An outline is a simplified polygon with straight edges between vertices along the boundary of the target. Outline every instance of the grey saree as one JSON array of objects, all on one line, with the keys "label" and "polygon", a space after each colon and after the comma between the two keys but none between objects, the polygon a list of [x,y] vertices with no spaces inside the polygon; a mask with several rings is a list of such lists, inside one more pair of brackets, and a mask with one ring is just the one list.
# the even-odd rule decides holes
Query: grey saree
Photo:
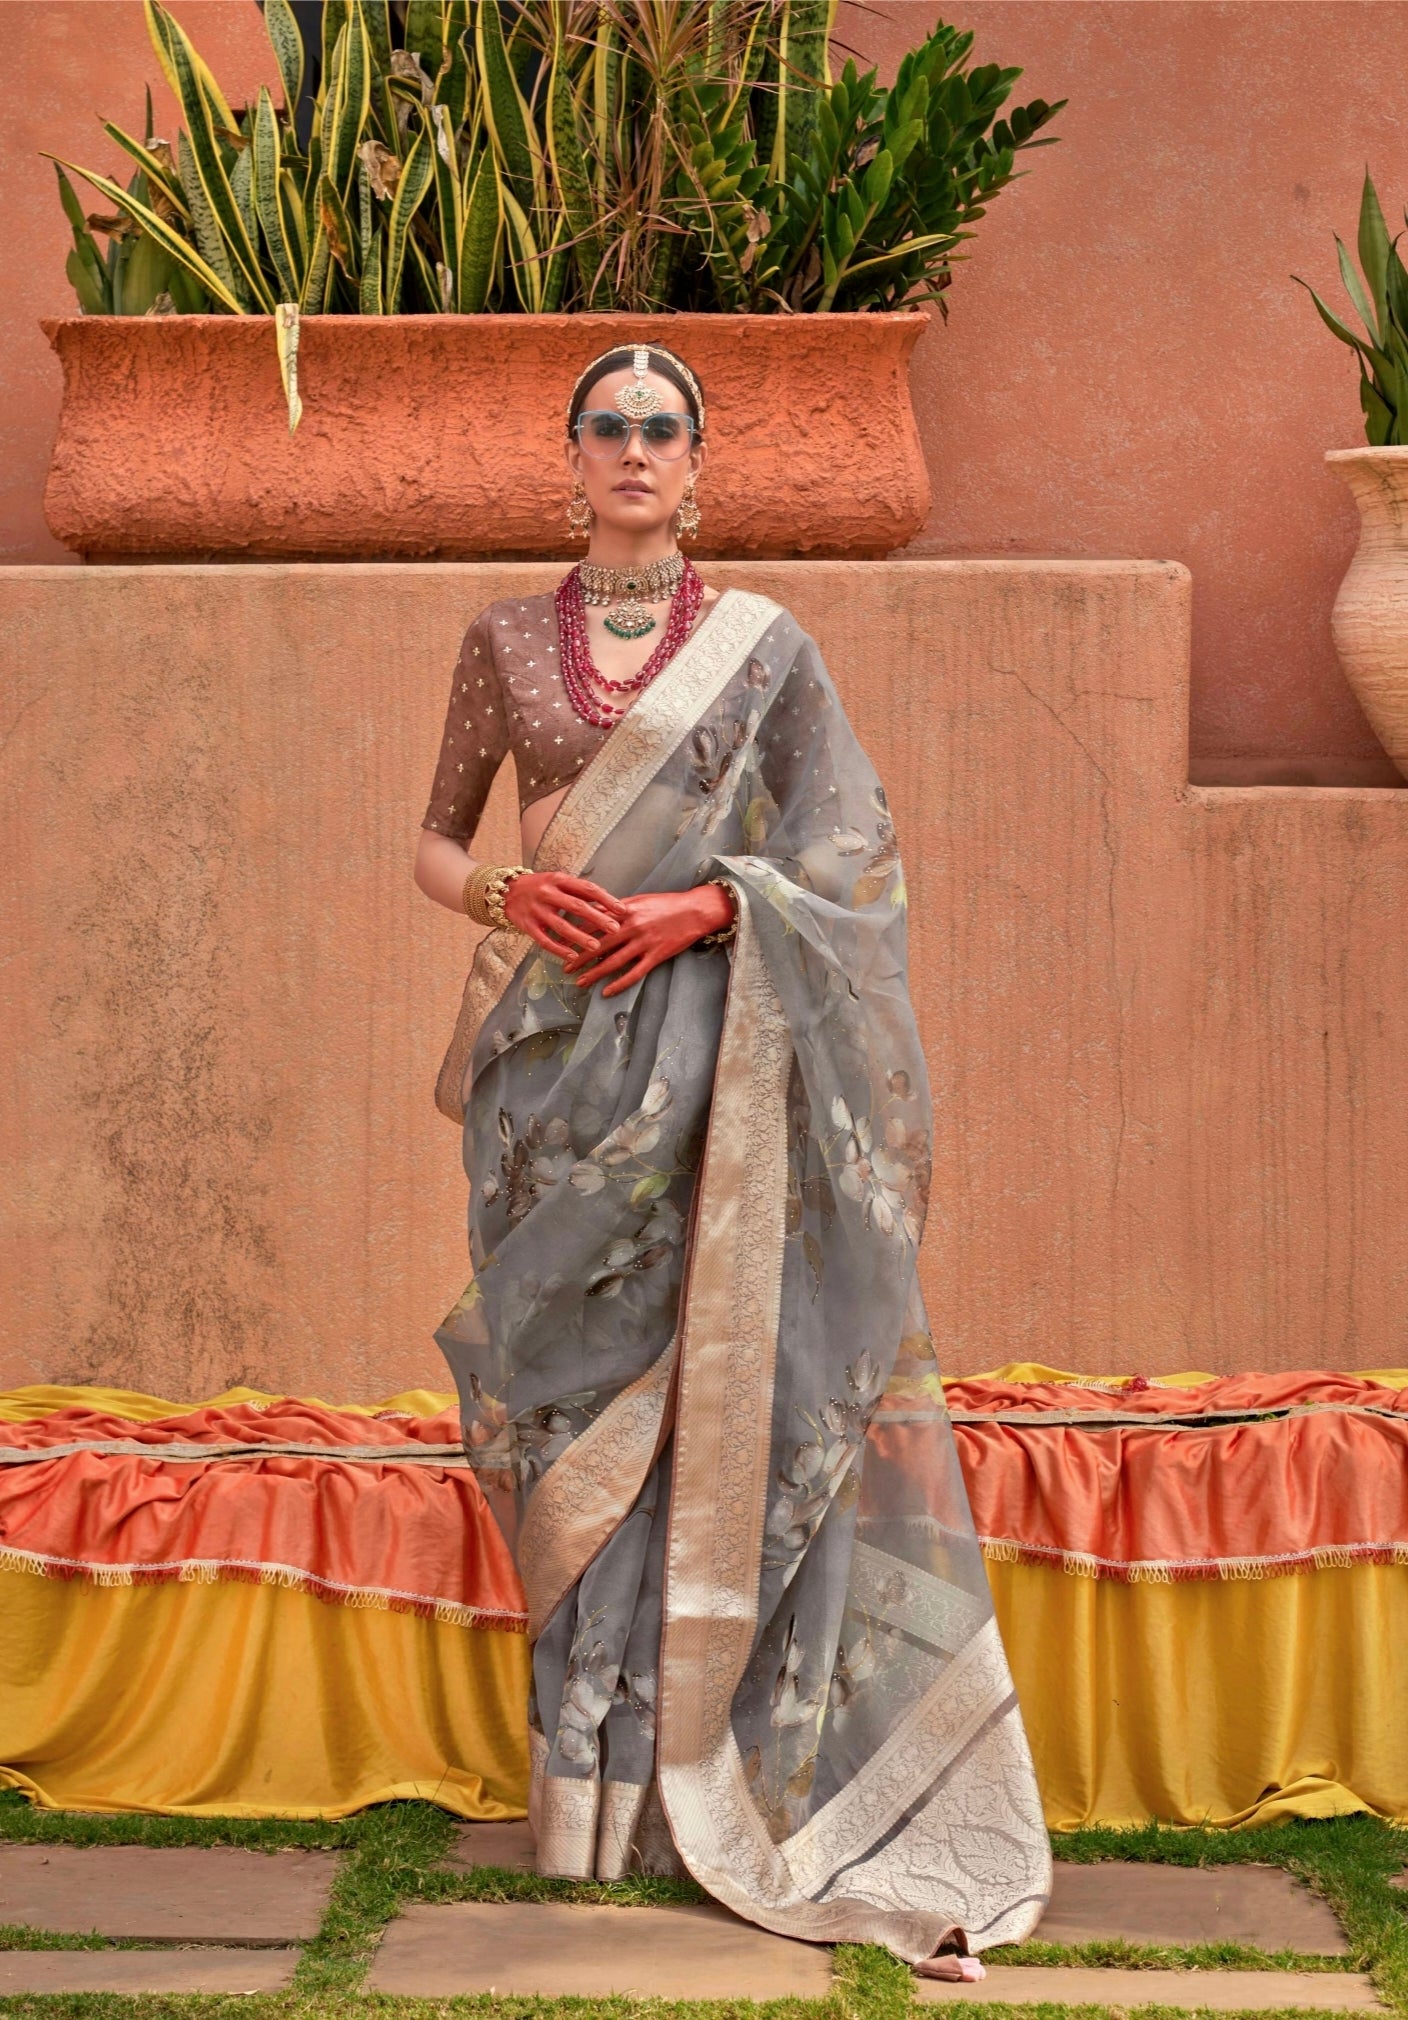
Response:
[{"label": "grey saree", "polygon": [[614,893],[680,889],[723,874],[739,899],[733,943],[688,949],[615,998],[580,989],[524,936],[505,928],[480,943],[436,1099],[463,1127],[473,1282],[436,1332],[459,1389],[466,1450],[489,1488],[512,1488],[514,1542],[533,1634],[532,1798],[540,1871],[586,1878],[685,1869],[722,1904],[772,1931],[817,1941],[874,1942],[915,1963],[946,1947],[971,1952],[1026,1936],[1048,1903],[1052,1865],[1036,1782],[964,1487],[916,1276],[930,1168],[930,1093],[907,988],[903,870],[883,790],[846,717],[815,642],[775,600],[729,588],[614,730],[554,813],[533,864],[589,876]]}]

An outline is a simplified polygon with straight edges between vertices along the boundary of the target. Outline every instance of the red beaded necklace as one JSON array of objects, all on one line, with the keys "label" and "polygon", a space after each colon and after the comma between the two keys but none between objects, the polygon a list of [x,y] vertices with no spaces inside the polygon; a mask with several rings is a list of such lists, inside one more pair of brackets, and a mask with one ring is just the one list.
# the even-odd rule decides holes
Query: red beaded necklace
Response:
[{"label": "red beaded necklace", "polygon": [[704,581],[687,556],[680,582],[673,596],[662,639],[636,675],[620,681],[607,678],[597,669],[590,649],[580,571],[575,564],[554,590],[559,629],[561,673],[568,698],[577,717],[597,727],[614,727],[631,704],[627,701],[617,704],[602,700],[594,690],[598,688],[629,696],[646,687],[688,637],[703,601]]}]

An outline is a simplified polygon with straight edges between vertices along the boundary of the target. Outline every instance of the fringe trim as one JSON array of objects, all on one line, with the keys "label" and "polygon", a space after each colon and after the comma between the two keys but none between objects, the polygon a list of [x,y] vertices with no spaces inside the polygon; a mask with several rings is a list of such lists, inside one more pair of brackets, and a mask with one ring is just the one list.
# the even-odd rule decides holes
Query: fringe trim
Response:
[{"label": "fringe trim", "polygon": [[446,1624],[523,1633],[527,1630],[527,1612],[484,1608],[446,1599],[387,1589],[352,1586],[297,1567],[243,1560],[192,1559],[125,1565],[66,1558],[0,1545],[0,1571],[18,1571],[50,1578],[85,1581],[99,1587],[118,1587],[164,1583],[203,1584],[245,1582],[303,1591],[325,1602],[360,1608],[412,1614]]},{"label": "fringe trim", "polygon": [[1297,1551],[1240,1557],[1175,1560],[1118,1560],[1052,1546],[1024,1543],[1012,1538],[979,1537],[985,1559],[1001,1562],[1023,1562],[1057,1566],[1071,1575],[1129,1583],[1170,1584],[1198,1579],[1255,1580],[1332,1568],[1347,1568],[1360,1563],[1408,1565],[1408,1541],[1320,1546]]}]

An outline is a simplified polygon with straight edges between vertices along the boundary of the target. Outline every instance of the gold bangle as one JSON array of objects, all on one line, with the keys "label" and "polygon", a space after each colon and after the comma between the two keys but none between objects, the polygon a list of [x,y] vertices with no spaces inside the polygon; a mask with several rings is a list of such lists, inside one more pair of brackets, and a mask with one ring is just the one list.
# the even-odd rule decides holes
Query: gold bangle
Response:
[{"label": "gold bangle", "polygon": [[733,938],[737,932],[739,902],[736,890],[730,879],[720,876],[709,879],[708,883],[718,885],[728,890],[734,901],[734,915],[725,926],[701,938],[696,944],[702,946],[708,946],[725,943]]},{"label": "gold bangle", "polygon": [[462,892],[462,905],[467,914],[478,923],[495,928],[503,928],[509,924],[504,908],[504,900],[508,887],[515,878],[527,873],[527,865],[507,866],[490,864],[478,866],[466,879]]}]

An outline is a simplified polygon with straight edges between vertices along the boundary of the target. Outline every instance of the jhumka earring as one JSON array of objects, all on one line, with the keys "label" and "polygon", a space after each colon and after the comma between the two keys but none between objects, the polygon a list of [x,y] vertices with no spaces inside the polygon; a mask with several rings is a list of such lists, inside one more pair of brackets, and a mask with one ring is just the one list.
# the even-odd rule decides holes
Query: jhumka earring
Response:
[{"label": "jhumka earring", "polygon": [[595,520],[594,509],[587,500],[584,484],[578,477],[567,510],[567,524],[573,537],[586,539]]},{"label": "jhumka earring", "polygon": [[693,537],[698,531],[701,516],[695,497],[695,479],[692,473],[686,481],[683,498],[674,516],[676,535],[682,537]]}]

